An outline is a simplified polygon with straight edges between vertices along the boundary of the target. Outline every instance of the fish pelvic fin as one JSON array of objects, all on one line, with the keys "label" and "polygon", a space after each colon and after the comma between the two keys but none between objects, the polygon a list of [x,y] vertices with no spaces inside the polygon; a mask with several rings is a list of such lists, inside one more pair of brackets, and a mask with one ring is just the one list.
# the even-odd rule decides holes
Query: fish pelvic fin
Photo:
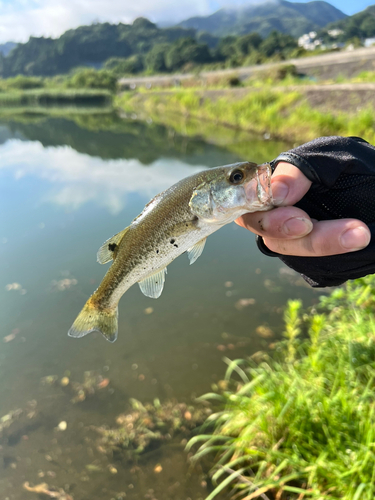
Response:
[{"label": "fish pelvic fin", "polygon": [[89,299],[79,314],[68,332],[68,336],[76,338],[80,338],[94,331],[99,331],[108,341],[113,342],[117,339],[118,333],[118,308],[110,309],[100,309]]}]

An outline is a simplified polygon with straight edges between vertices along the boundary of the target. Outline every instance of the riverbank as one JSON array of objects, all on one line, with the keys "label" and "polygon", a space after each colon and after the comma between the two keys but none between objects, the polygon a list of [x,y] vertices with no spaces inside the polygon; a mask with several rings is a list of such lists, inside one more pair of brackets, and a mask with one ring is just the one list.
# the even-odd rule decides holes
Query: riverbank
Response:
[{"label": "riverbank", "polygon": [[243,130],[290,142],[304,142],[323,135],[353,135],[360,136],[371,142],[375,140],[374,119],[375,100],[374,95],[375,85],[371,83],[352,84],[272,86],[268,85],[239,88],[219,89],[183,89],[164,91],[154,91],[126,92],[116,98],[115,104],[128,113],[136,113],[170,125],[177,117],[192,118]]},{"label": "riverbank", "polygon": [[91,107],[111,106],[112,102],[112,93],[106,90],[90,89],[58,89],[36,89],[24,90],[20,89],[4,92],[0,92],[0,109],[5,108],[26,108],[29,110],[33,108],[42,108],[71,106],[78,107]]},{"label": "riverbank", "polygon": [[230,485],[232,498],[276,500],[287,499],[373,500],[375,491],[374,470],[375,461],[374,444],[374,412],[375,346],[373,332],[374,275],[348,282],[344,287],[333,290],[329,296],[321,297],[318,305],[304,314],[300,300],[289,301],[284,313],[285,328],[283,341],[273,344],[274,354],[260,351],[247,360],[224,361],[229,365],[223,381],[213,386],[213,391],[199,399],[213,401],[216,412],[209,417],[198,435],[189,442],[188,449],[195,449],[194,462],[209,457],[215,464],[212,470],[212,481],[215,489],[205,500],[212,500]]}]

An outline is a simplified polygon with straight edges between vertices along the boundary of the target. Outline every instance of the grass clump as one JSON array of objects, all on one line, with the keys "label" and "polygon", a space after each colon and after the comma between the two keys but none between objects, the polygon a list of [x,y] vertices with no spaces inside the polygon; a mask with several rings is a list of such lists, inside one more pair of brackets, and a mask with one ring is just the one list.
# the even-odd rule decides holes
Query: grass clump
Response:
[{"label": "grass clump", "polygon": [[285,326],[284,339],[278,343],[275,355],[271,359],[265,352],[261,361],[243,360],[227,361],[229,365],[221,390],[205,395],[202,399],[212,399],[221,407],[209,417],[201,434],[193,438],[188,445],[191,449],[199,444],[194,460],[206,455],[214,457],[213,482],[216,487],[206,500],[210,500],[230,484],[233,488],[233,498],[262,498],[267,500],[308,499],[372,500],[375,496],[375,324],[373,314],[375,303],[375,275],[348,282],[345,287],[336,289],[328,296],[322,297],[316,310],[304,314],[301,301],[289,301],[284,314]]}]

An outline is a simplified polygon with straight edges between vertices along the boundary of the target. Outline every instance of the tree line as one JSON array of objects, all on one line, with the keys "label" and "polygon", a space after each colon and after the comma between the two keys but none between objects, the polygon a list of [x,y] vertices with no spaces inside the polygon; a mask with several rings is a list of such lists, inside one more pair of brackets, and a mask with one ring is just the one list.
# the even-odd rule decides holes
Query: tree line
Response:
[{"label": "tree line", "polygon": [[[207,67],[211,69],[256,64],[271,60],[282,60],[303,55],[306,51],[298,46],[297,40],[290,35],[275,31],[264,37],[254,32],[240,36],[227,36],[219,38],[211,34],[181,27],[160,28],[145,18],[138,18],[131,25],[121,24],[98,23],[69,30],[57,39],[31,37],[27,43],[19,44],[5,57],[0,52],[0,77],[7,78],[23,75],[30,77],[51,77],[70,74],[68,86],[75,87],[85,78],[88,88],[98,84],[93,81],[100,77],[101,81],[100,86],[107,88],[114,87],[116,78],[123,75],[163,73],[167,72],[192,71],[196,68]],[[334,41],[328,30],[340,28],[342,32],[335,40],[345,42],[353,41],[360,42],[363,38],[375,36],[375,5],[357,14],[331,24],[317,34],[327,42]]]},{"label": "tree line", "polygon": [[297,42],[291,35],[273,32],[264,39],[255,32],[242,36],[230,36],[219,38],[207,33],[198,33],[194,30],[176,27],[161,29],[145,18],[138,18],[130,25],[123,24],[113,25],[106,23],[83,26],[66,32],[58,39],[31,37],[27,43],[19,44],[5,57],[0,54],[0,77],[7,78],[19,75],[50,77],[71,72],[74,68],[85,67],[108,70],[118,75],[145,72],[149,73],[172,72],[191,69],[195,66],[208,65],[224,65],[232,67],[247,63],[257,63],[272,57],[284,59],[297,49]]}]

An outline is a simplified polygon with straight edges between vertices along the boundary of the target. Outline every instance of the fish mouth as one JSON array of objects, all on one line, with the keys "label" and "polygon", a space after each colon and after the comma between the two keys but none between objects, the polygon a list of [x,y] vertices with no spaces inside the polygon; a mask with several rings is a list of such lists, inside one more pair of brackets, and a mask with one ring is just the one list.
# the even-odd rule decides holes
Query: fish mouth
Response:
[{"label": "fish mouth", "polygon": [[249,211],[268,210],[273,207],[273,199],[271,187],[271,179],[272,171],[270,165],[266,163],[258,166],[255,177],[244,185],[247,202],[247,207]]}]

